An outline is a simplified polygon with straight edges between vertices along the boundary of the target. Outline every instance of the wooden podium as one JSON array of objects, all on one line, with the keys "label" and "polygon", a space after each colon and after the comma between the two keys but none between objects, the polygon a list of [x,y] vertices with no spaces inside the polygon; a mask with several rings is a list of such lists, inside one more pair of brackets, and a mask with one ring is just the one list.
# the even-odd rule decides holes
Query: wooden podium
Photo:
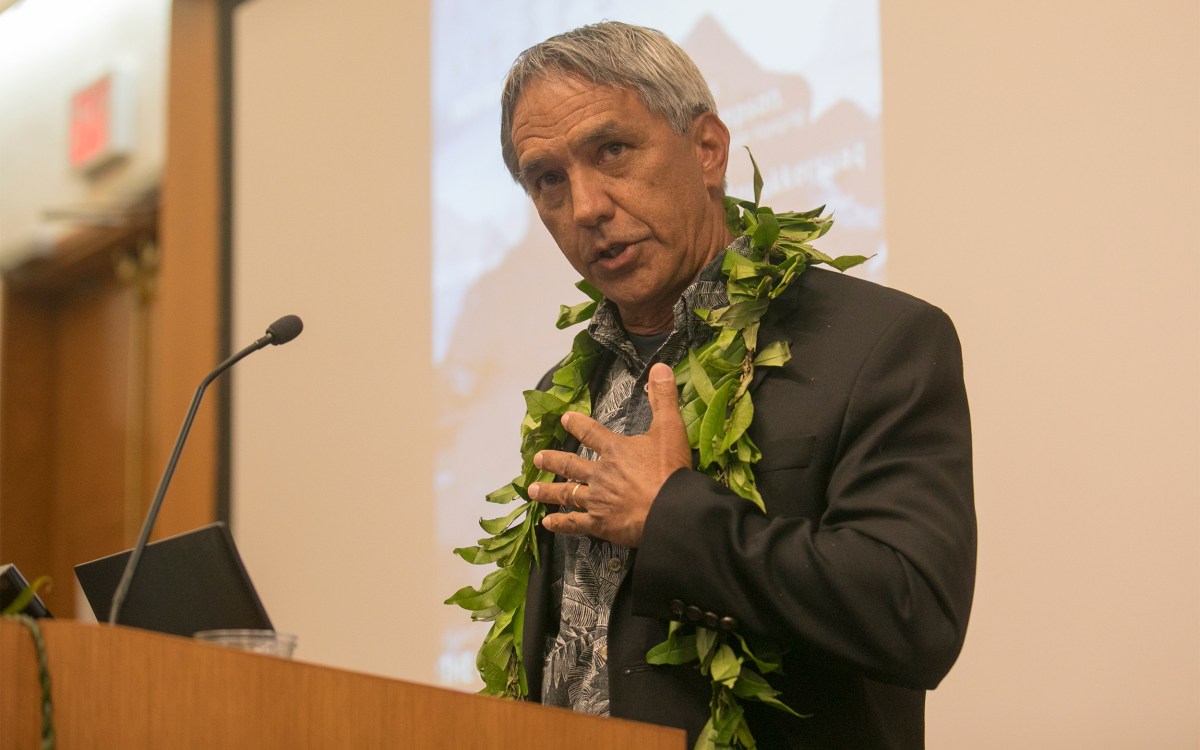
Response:
[{"label": "wooden podium", "polygon": [[[686,750],[684,731],[621,720],[588,716],[533,704],[502,700],[244,652],[136,629],[65,621],[42,621],[49,661],[59,750],[86,748],[204,748],[433,748],[451,750],[562,750],[567,747],[606,750]],[[0,619],[0,750],[37,748],[40,729],[40,693],[33,642],[28,630],[16,622]]]}]

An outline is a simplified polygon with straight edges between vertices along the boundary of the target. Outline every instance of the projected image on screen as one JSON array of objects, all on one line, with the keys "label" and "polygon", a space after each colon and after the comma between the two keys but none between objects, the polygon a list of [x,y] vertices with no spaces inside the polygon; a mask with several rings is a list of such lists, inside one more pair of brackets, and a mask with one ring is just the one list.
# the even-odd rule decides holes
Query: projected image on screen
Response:
[{"label": "projected image on screen", "polygon": [[[479,517],[501,515],[482,498],[519,472],[519,424],[525,407],[521,395],[566,354],[576,329],[559,332],[554,326],[560,304],[574,304],[584,298],[572,285],[578,278],[556,248],[524,192],[511,181],[500,156],[498,96],[509,65],[519,52],[555,33],[600,20],[619,20],[660,29],[687,50],[708,80],[731,135],[729,195],[753,197],[747,146],[752,150],[764,177],[763,204],[782,210],[805,210],[825,204],[835,217],[835,228],[817,244],[825,253],[876,255],[860,274],[880,278],[885,258],[881,139],[881,90],[878,7],[875,0],[776,0],[772,2],[659,2],[650,10],[643,1],[614,0],[560,4],[538,0],[435,0],[433,4],[433,346],[437,379],[436,482],[439,544],[447,550],[445,566],[434,572],[447,595],[464,585],[477,583],[488,568],[468,565],[449,554],[450,548],[469,545],[481,536]],[[441,683],[471,688],[478,684],[473,661],[487,624],[471,625],[464,611],[446,607],[438,672]]]}]

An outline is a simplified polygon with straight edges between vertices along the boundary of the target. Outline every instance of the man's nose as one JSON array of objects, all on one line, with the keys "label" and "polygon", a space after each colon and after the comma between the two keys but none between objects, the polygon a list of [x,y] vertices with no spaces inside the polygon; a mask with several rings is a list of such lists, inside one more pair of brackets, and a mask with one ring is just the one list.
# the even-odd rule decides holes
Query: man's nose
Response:
[{"label": "man's nose", "polygon": [[609,186],[603,176],[586,170],[580,170],[570,179],[572,204],[575,222],[580,226],[593,227],[612,218],[615,207],[609,191]]}]

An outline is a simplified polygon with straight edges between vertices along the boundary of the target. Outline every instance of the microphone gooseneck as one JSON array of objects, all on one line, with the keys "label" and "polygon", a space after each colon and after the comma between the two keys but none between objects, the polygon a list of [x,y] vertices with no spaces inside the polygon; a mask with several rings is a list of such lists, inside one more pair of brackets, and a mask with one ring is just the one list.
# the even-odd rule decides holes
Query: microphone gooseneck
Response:
[{"label": "microphone gooseneck", "polygon": [[196,391],[141,529],[137,542],[132,550],[112,600],[107,620],[108,624],[119,624],[119,615],[151,533],[177,463],[206,389],[211,382],[246,356],[268,345],[282,345],[296,338],[303,331],[303,323],[298,316],[288,315],[278,319],[268,327],[265,335],[222,362],[202,380]]}]

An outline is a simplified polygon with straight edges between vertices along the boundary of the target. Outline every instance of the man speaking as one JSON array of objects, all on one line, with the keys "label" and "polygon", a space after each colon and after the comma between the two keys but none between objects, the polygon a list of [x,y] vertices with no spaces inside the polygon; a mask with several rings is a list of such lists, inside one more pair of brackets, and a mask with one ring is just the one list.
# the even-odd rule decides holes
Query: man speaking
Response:
[{"label": "man speaking", "polygon": [[807,244],[829,228],[816,213],[777,214],[748,201],[726,203],[724,188],[730,141],[705,80],[685,53],[657,31],[607,21],[554,37],[522,53],[509,72],[502,95],[501,142],[506,164],[596,304],[565,311],[566,322],[592,316],[569,356],[526,396],[522,475],[489,500],[527,500],[526,526],[512,525],[517,512],[484,527],[497,536],[461,553],[467,560],[501,565],[480,587],[451,599],[495,624],[478,659],[490,690],[593,713],[682,727],[696,747],[823,748],[915,748],[924,746],[924,698],[952,666],[962,646],[973,592],[975,547],[969,419],[958,339],[946,314],[916,298],[813,265],[839,265]]}]

